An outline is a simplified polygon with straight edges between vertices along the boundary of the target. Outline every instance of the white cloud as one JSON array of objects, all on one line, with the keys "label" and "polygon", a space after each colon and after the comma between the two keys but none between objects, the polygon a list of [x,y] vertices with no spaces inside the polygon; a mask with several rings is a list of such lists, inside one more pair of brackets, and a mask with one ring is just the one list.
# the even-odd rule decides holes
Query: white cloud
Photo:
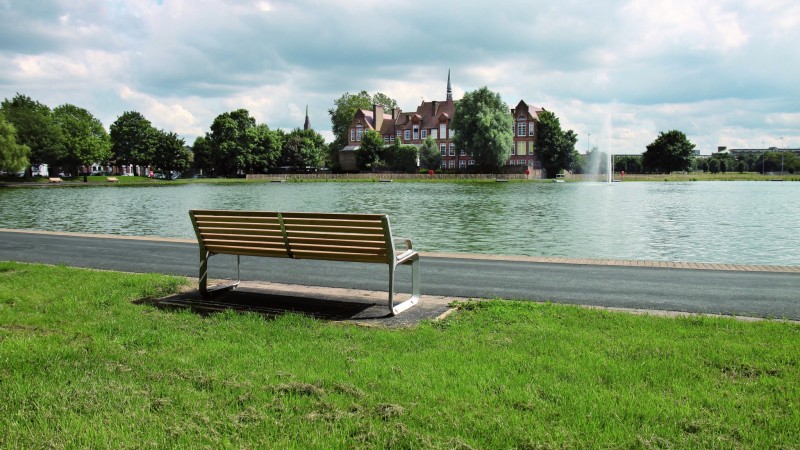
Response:
[{"label": "white cloud", "polygon": [[602,135],[626,152],[639,152],[663,130],[682,129],[704,152],[735,143],[777,143],[780,136],[800,147],[800,87],[794,78],[800,66],[800,6],[791,0],[698,0],[565,2],[533,5],[523,0],[501,0],[491,6],[452,1],[391,3],[360,0],[346,2],[298,0],[198,1],[179,0],[136,2],[105,0],[33,2],[9,0],[0,9],[0,97],[10,98],[18,91],[53,106],[71,102],[88,109],[108,125],[124,111],[139,110],[157,126],[179,133],[189,142],[206,131],[217,114],[244,107],[259,121],[273,128],[291,129],[301,125],[307,103],[313,127],[331,139],[327,110],[343,92],[382,92],[396,99],[403,110],[415,109],[421,100],[444,99],[447,69],[452,69],[454,97],[487,84],[512,106],[520,99],[555,112],[565,128],[573,128],[580,138],[578,148],[584,152],[588,132],[597,143]]}]

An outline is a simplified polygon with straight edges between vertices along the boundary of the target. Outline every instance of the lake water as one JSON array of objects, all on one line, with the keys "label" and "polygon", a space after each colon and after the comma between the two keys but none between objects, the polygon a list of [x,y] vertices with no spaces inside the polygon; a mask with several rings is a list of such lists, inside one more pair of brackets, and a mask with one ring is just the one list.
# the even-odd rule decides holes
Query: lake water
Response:
[{"label": "lake water", "polygon": [[800,182],[710,182],[541,183],[287,183],[197,184],[170,186],[127,186],[0,188],[0,227],[73,232],[194,238],[187,210],[200,208],[376,213],[389,213],[395,234],[413,239],[415,248],[421,251],[460,252],[539,256],[790,265],[800,265]]}]

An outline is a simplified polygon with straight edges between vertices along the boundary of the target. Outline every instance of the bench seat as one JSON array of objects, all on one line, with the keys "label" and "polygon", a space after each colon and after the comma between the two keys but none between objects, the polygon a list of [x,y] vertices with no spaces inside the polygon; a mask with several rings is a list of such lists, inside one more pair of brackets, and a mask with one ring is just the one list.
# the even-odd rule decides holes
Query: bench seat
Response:
[{"label": "bench seat", "polygon": [[[237,269],[240,256],[250,256],[295,259],[306,259],[384,264],[389,267],[388,305],[391,314],[395,315],[416,304],[420,296],[419,254],[413,250],[411,240],[393,237],[388,216],[380,214],[355,214],[255,211],[213,210],[191,210],[190,215],[200,247],[200,291],[203,296],[212,295],[207,286],[208,259],[215,254],[237,255]],[[395,272],[398,265],[411,264],[412,280],[412,296],[399,304],[395,302],[394,287]],[[400,250],[394,245],[397,240],[403,242]],[[221,288],[234,289],[238,282]]]}]

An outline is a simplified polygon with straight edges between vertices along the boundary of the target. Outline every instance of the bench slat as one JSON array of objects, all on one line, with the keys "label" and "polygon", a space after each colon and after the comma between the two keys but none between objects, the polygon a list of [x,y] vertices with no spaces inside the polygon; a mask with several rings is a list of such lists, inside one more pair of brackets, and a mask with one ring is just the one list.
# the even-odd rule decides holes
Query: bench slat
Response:
[{"label": "bench slat", "polygon": [[295,243],[291,243],[291,249],[293,253],[306,252],[314,252],[319,251],[329,253],[339,253],[344,254],[353,253],[379,255],[387,255],[385,248],[369,247],[338,246]]},{"label": "bench slat", "polygon": [[235,217],[241,216],[256,217],[277,217],[279,213],[272,211],[250,211],[228,210],[192,210],[190,211],[195,217],[212,216]]},{"label": "bench slat", "polygon": [[251,230],[255,231],[262,230],[267,230],[280,232],[281,229],[279,223],[263,223],[265,224],[251,222],[245,223],[214,222],[202,222],[198,221],[198,227],[201,231],[211,229],[242,230]]},{"label": "bench slat", "polygon": [[287,258],[289,257],[284,248],[259,248],[247,246],[219,245],[207,245],[206,248],[211,254],[229,254],[249,256],[263,256]]},{"label": "bench slat", "polygon": [[281,213],[284,219],[313,219],[317,218],[322,219],[349,220],[376,220],[379,222],[385,216],[382,214],[359,214],[337,213],[325,213],[303,212],[284,212],[286,213]]},{"label": "bench slat", "polygon": [[243,216],[228,217],[220,216],[196,216],[197,222],[200,223],[247,223],[270,224],[280,224],[278,218],[266,217],[261,217],[257,216],[253,217]]},{"label": "bench slat", "polygon": [[359,233],[331,233],[293,230],[290,235],[292,240],[301,239],[343,239],[355,241],[376,242],[385,243],[385,238],[382,232],[369,234]]},{"label": "bench slat", "polygon": [[284,222],[287,228],[306,225],[317,227],[326,227],[331,226],[342,227],[365,228],[382,228],[381,220],[351,220],[329,219],[303,219],[284,217]]},{"label": "bench slat", "polygon": [[293,225],[291,226],[287,224],[286,229],[290,237],[296,232],[311,232],[334,233],[369,234],[383,236],[383,229],[380,227],[368,227],[330,226],[306,225]]},{"label": "bench slat", "polygon": [[354,253],[329,252],[321,251],[312,251],[298,250],[293,252],[294,258],[297,259],[333,260],[340,261],[364,262],[379,263],[387,263],[387,255],[374,255]]},{"label": "bench slat", "polygon": [[322,247],[354,247],[358,248],[385,249],[386,247],[384,242],[372,241],[341,239],[332,238],[330,236],[323,239],[298,238],[296,237],[290,239],[290,245],[293,250],[297,246],[308,246],[310,245]]},{"label": "bench slat", "polygon": [[199,231],[205,236],[219,235],[222,236],[237,236],[241,237],[245,236],[262,237],[282,237],[283,234],[279,228],[235,228],[213,227],[199,227]]}]

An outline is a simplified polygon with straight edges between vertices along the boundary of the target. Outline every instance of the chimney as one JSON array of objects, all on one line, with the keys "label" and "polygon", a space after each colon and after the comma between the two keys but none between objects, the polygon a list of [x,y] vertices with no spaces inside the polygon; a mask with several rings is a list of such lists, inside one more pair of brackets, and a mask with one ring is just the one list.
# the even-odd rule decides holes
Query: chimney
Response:
[{"label": "chimney", "polygon": [[432,101],[432,110],[431,115],[434,116],[436,115],[437,101]]},{"label": "chimney", "polygon": [[382,126],[384,111],[384,106],[375,104],[373,106],[373,111],[374,123],[375,131],[380,132]]}]

